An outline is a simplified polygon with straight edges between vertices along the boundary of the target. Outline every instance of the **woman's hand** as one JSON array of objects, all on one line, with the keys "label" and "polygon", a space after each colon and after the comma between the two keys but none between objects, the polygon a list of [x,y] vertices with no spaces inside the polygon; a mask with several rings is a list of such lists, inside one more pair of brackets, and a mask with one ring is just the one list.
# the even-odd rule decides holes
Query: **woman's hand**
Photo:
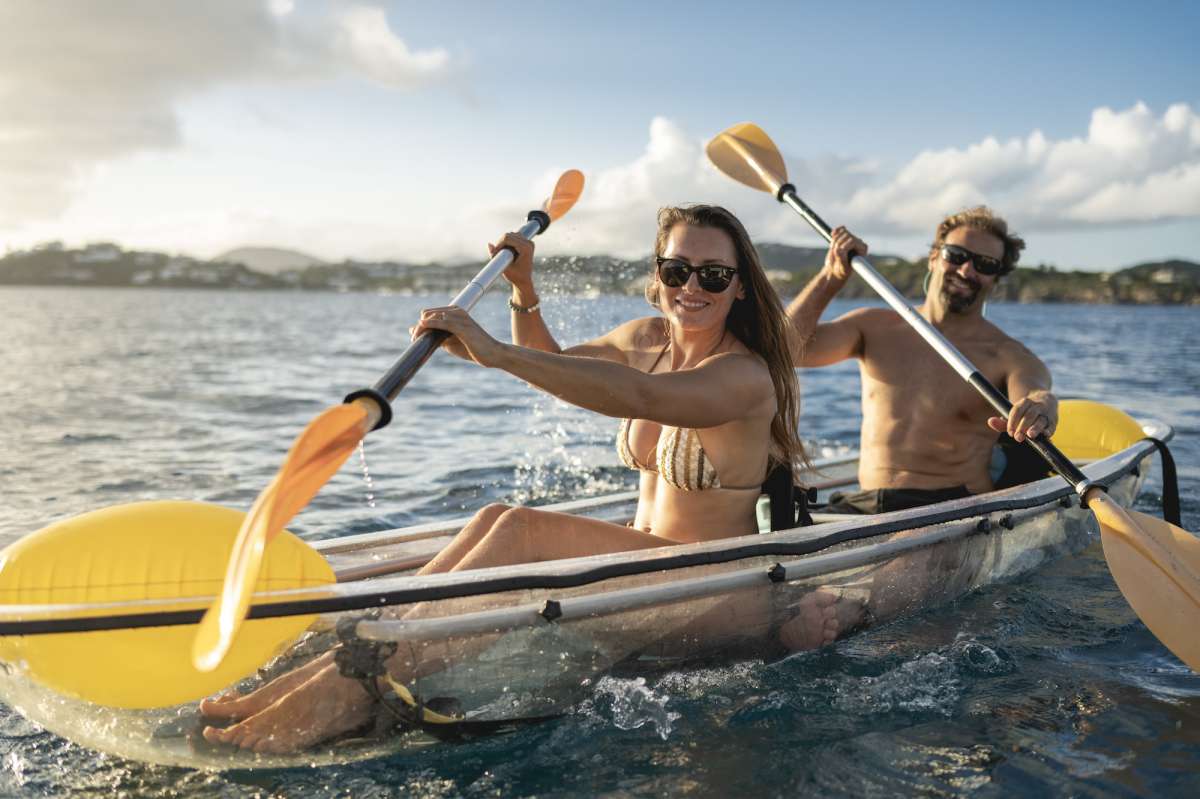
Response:
[{"label": "woman's hand", "polygon": [[516,233],[510,232],[501,237],[496,243],[488,245],[489,253],[492,257],[503,249],[511,249],[515,256],[513,261],[504,272],[504,276],[517,292],[523,295],[534,296],[533,276],[533,263],[534,243]]},{"label": "woman's hand", "polygon": [[486,367],[494,365],[497,356],[505,345],[497,341],[485,332],[466,311],[455,306],[445,306],[422,310],[419,324],[410,330],[413,340],[425,330],[444,330],[452,335],[441,346],[457,357],[469,360]]},{"label": "woman's hand", "polygon": [[847,280],[852,269],[850,263],[852,255],[866,256],[868,252],[868,245],[848,231],[845,227],[839,226],[833,230],[832,237],[825,261],[824,270],[834,278],[843,282]]}]

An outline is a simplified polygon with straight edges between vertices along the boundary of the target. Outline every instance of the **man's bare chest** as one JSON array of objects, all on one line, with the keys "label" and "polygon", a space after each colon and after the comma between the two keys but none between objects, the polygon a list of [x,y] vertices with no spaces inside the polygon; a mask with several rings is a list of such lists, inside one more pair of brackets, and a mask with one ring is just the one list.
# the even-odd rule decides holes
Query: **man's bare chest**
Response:
[{"label": "man's bare chest", "polygon": [[[885,401],[889,404],[908,402],[928,412],[940,413],[945,418],[976,419],[993,415],[989,405],[926,342],[910,330],[904,329],[882,330],[866,338],[861,366],[864,380],[864,399]],[[974,364],[990,382],[1005,391],[1007,375],[998,343],[973,340],[951,341],[969,362]]]}]

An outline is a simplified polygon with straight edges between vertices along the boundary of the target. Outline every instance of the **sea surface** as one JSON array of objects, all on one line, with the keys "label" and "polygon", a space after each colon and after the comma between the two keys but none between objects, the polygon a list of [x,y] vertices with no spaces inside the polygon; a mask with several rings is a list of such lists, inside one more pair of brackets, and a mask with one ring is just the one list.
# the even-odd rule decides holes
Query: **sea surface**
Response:
[{"label": "sea surface", "polygon": [[[1200,681],[1149,634],[1121,598],[1097,544],[1076,557],[956,602],[789,659],[676,672],[641,680],[602,679],[591,696],[564,718],[504,735],[346,766],[216,774],[144,765],[85,750],[33,725],[0,704],[0,796],[192,797],[611,796],[697,795],[1194,797],[1200,795]],[[276,469],[293,438],[313,416],[352,389],[372,384],[403,349],[418,309],[445,299],[348,294],[5,288],[0,300],[0,546],[58,519],[114,504],[153,498],[192,499],[246,508]],[[289,528],[313,540],[462,515],[495,500],[538,504],[634,487],[632,473],[618,467],[612,443],[616,422],[563,405],[504,375],[438,354],[396,400],[396,422],[368,438],[364,465],[354,456]],[[1097,399],[1174,425],[1185,529],[1200,531],[1200,309],[993,304],[988,316],[1039,354],[1053,371],[1058,392]],[[803,434],[818,457],[855,448],[860,416],[855,365],[802,372]],[[641,299],[546,293],[542,307],[560,342],[575,343],[649,310]],[[476,317],[498,336],[507,336],[507,312],[500,294],[484,298]],[[1162,489],[1156,469],[1136,507],[1157,513]],[[855,307],[838,301],[829,314]]]}]

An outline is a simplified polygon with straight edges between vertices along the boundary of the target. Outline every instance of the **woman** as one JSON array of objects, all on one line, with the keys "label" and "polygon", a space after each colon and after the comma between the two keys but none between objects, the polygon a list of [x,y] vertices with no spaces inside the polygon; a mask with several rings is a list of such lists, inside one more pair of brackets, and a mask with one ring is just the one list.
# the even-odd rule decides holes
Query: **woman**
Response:
[{"label": "woman", "polygon": [[[660,210],[653,271],[645,296],[662,315],[633,320],[592,341],[562,350],[543,322],[533,281],[533,243],[509,233],[490,249],[511,248],[517,256],[505,274],[512,285],[512,345],[493,340],[461,308],[443,307],[424,310],[414,336],[427,329],[445,330],[453,336],[443,345],[452,353],[486,367],[499,368],[573,404],[622,420],[616,444],[621,461],[640,472],[640,498],[633,527],[530,508],[485,507],[421,573],[425,574],[626,551],[757,533],[755,505],[770,465],[804,458],[797,432],[799,392],[787,345],[787,321],[746,231],[734,216],[721,207],[699,205]],[[343,678],[328,654],[248,695],[209,700],[200,705],[205,716],[243,720],[227,729],[205,728],[205,738],[265,752],[292,751],[358,727],[370,720],[372,700],[358,682]],[[388,668],[401,683],[424,673],[422,664],[395,661]],[[422,615],[419,605],[408,616]]]}]

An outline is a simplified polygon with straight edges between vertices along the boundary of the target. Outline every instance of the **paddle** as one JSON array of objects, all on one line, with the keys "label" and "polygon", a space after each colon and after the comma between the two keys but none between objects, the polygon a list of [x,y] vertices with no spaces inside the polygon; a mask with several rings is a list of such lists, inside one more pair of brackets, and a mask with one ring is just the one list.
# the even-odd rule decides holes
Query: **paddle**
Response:
[{"label": "paddle", "polygon": [[[206,671],[217,667],[226,654],[246,614],[266,543],[301,509],[341,465],[368,431],[386,426],[392,418],[390,404],[449,334],[442,331],[427,331],[417,337],[374,387],[353,392],[345,398],[347,405],[331,408],[312,422],[297,441],[278,474],[257,499],[238,534],[220,595],[199,624],[193,648],[193,659],[197,668]],[[524,238],[534,238],[573,206],[583,189],[583,175],[575,169],[562,173],[553,191],[540,210],[530,211],[527,222],[519,231]],[[496,278],[502,274],[516,255],[507,248],[496,254],[453,300],[451,304],[469,311]]]},{"label": "paddle", "polygon": [[[315,616],[297,616],[253,619],[238,636],[252,591],[310,589],[316,593],[337,578],[320,553],[282,528],[339,468],[367,431],[383,426],[391,417],[390,403],[445,338],[431,330],[413,342],[375,387],[350,394],[345,404],[326,409],[297,438],[277,475],[259,496],[249,514],[212,504],[172,501],[141,502],[109,507],[58,521],[0,551],[0,597],[6,618],[94,618],[91,631],[0,637],[0,658],[21,674],[60,693],[104,705],[137,709],[168,706],[204,697],[250,674],[308,628]],[[121,627],[123,613],[135,619],[140,600],[171,600],[170,609],[188,612],[207,604],[210,596],[219,596],[206,615],[199,635],[191,626]],[[531,212],[521,234],[532,238],[570,210],[582,191],[583,175],[573,170],[563,173],[542,209]],[[468,310],[515,257],[507,249],[494,256],[452,302]]]},{"label": "paddle", "polygon": [[[1173,652],[1194,671],[1200,671],[1200,636],[1195,631],[1200,622],[1200,540],[1186,531],[1155,518],[1119,506],[1081,472],[1050,440],[1039,437],[1027,440],[1052,469],[1071,484],[1085,506],[1091,509],[1099,524],[1105,556],[1118,587],[1146,626]],[[798,213],[828,242],[832,238],[831,228],[797,196],[795,187],[788,182],[783,157],[765,132],[752,123],[740,123],[717,135],[706,147],[711,163],[728,176],[755,189],[768,192]],[[852,257],[851,267],[965,380],[973,387],[1007,420],[1012,404],[931,324],[861,256]]]}]

